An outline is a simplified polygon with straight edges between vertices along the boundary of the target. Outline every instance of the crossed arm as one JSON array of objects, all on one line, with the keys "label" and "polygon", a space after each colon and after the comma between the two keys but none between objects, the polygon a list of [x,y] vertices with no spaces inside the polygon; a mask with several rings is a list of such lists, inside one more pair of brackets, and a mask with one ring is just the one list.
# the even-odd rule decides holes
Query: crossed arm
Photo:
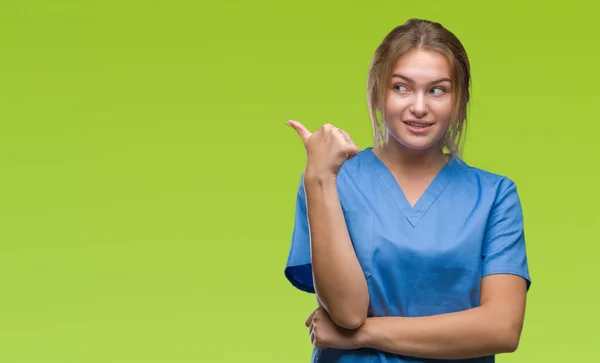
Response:
[{"label": "crossed arm", "polygon": [[379,317],[367,318],[362,326],[354,330],[347,330],[334,325],[328,318],[326,311],[316,310],[306,322],[310,326],[312,342],[320,349],[329,347],[341,349],[371,348],[395,354],[422,358],[445,359],[464,359],[491,355],[516,351],[519,342],[524,318],[527,285],[524,279],[519,276],[504,274],[486,276],[482,281],[480,306],[464,311],[425,317]]},{"label": "crossed arm", "polygon": [[[346,228],[334,180],[318,180],[306,174],[304,181],[311,241],[311,258],[315,290],[320,306],[305,323],[310,329],[312,343],[319,349],[328,347],[342,349],[371,348],[395,354],[423,358],[446,359],[459,359],[479,357],[515,351],[519,343],[524,317],[528,282],[520,276],[509,274],[493,274],[482,278],[480,306],[463,311],[424,317],[366,317],[369,300],[367,285]],[[487,247],[489,258],[515,259],[515,263],[523,263],[524,257],[521,247],[522,223],[519,202],[515,187],[511,183],[499,199],[489,219]]]},{"label": "crossed arm", "polygon": [[355,329],[361,326],[365,321],[369,304],[369,298],[367,284],[348,233],[338,194],[335,178],[323,179],[307,173],[304,178],[304,184],[306,192],[307,215],[310,225],[311,258],[315,291],[320,304],[338,326],[349,329]]}]

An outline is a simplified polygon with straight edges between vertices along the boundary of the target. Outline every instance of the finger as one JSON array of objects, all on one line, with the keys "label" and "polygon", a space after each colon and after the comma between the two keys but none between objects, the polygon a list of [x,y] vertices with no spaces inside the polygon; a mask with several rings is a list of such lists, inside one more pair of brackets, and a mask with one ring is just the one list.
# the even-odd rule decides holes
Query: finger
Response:
[{"label": "finger", "polygon": [[312,312],[306,320],[305,322],[305,326],[307,327],[312,323],[313,319],[314,316],[317,310],[316,310]]},{"label": "finger", "polygon": [[321,130],[326,133],[331,133],[336,131],[337,127],[329,123],[326,123],[321,126]]},{"label": "finger", "polygon": [[302,123],[293,120],[289,120],[285,123],[287,124],[296,130],[296,131],[305,143],[312,134]]},{"label": "finger", "polygon": [[324,349],[324,347],[320,340],[317,333],[314,330],[311,334],[311,342],[314,347],[318,350],[320,350]]},{"label": "finger", "polygon": [[343,153],[346,159],[350,159],[357,155],[361,151],[351,138],[349,134],[343,130],[339,129],[336,133],[336,137],[338,141],[342,144]]},{"label": "finger", "polygon": [[340,129],[338,129],[340,133],[344,136],[344,139],[348,142],[352,142],[352,140],[350,134],[344,130]]},{"label": "finger", "polygon": [[360,149],[355,143],[351,141],[346,144],[345,155],[348,160],[354,157],[360,153]]},{"label": "finger", "polygon": [[319,338],[315,336],[315,340],[314,347],[318,350],[322,350],[326,348],[327,347],[323,344],[321,342]]},{"label": "finger", "polygon": [[339,141],[340,140],[346,142],[352,142],[352,140],[349,134],[345,131],[341,129],[337,128],[333,131]]},{"label": "finger", "polygon": [[351,154],[351,156],[355,156],[360,150],[356,150],[359,148],[357,146],[352,139],[350,134],[349,133],[345,131],[340,129],[341,134],[343,135],[344,139],[347,143],[349,148],[349,154]]}]

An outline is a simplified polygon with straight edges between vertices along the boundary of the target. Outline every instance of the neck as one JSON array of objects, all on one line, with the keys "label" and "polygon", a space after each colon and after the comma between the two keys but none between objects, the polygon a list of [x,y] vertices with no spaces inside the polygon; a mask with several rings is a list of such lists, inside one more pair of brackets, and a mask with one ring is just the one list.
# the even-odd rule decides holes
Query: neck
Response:
[{"label": "neck", "polygon": [[404,174],[407,173],[415,173],[419,174],[423,173],[436,172],[448,161],[449,157],[443,151],[442,146],[435,146],[427,149],[419,150],[410,149],[401,144],[396,140],[388,136],[383,145],[374,149],[375,154],[393,171],[400,171]]}]

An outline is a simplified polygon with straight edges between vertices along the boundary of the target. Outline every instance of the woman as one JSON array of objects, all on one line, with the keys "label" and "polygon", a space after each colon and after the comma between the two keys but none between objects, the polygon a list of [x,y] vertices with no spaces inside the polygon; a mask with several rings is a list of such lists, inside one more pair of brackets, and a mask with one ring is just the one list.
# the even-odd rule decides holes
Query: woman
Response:
[{"label": "woman", "polygon": [[459,156],[469,97],[470,67],[466,52],[458,39],[438,23],[413,19],[389,33],[376,51],[368,76],[368,102],[374,130],[374,147],[360,150],[345,131],[327,124],[313,134],[297,121],[287,121],[301,137],[307,152],[307,163],[298,192],[295,225],[285,275],[296,288],[316,294],[319,305],[306,322],[314,348],[313,362],[420,362],[451,359],[473,362],[494,362],[494,355],[516,350],[523,324],[526,296],[530,283],[524,238],[522,210],[515,184],[508,178],[467,165]]}]

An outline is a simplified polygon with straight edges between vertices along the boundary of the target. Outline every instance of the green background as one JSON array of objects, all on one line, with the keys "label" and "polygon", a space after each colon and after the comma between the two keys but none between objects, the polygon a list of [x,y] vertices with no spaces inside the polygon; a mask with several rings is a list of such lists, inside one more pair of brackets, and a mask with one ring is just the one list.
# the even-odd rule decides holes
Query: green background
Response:
[{"label": "green background", "polygon": [[591,2],[461,1],[410,2],[404,1],[255,1],[203,2],[178,0],[160,1],[44,1],[2,0],[0,12],[0,363],[62,362],[308,362],[311,348],[304,321],[314,307],[314,297],[295,290],[284,280],[283,270],[289,247],[297,186],[306,158],[298,136],[283,123],[289,118],[304,122],[311,130],[328,121],[349,131],[361,148],[372,144],[365,98],[366,74],[373,51],[389,30],[413,16],[440,21],[460,37],[469,52],[473,73],[473,102],[464,158],[471,164],[515,179],[524,204],[530,266],[533,278],[521,346],[515,354],[498,357],[499,362],[560,362],[595,361],[598,348],[599,263],[597,259],[600,226],[597,110],[600,54],[597,45],[597,10]]}]

